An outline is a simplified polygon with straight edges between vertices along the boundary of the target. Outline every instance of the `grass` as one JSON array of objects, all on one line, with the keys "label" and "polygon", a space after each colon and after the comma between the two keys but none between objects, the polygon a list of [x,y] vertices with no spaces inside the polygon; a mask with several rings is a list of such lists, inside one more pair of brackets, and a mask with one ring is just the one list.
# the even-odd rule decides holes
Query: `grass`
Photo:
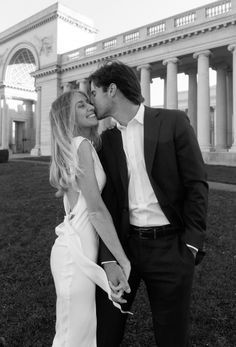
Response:
[{"label": "grass", "polygon": [[234,167],[230,167],[218,165],[206,165],[206,168],[209,182],[210,181],[221,182],[223,183],[236,184],[236,166]]},{"label": "grass", "polygon": [[[206,169],[208,178],[209,181],[227,183],[232,184],[236,184],[236,166],[234,167],[229,167],[221,165],[206,165]],[[34,161],[41,162],[39,161],[46,162],[50,162],[50,156],[41,156],[37,157],[25,157],[24,160],[30,161]],[[14,159],[17,160],[19,159]]]},{"label": "grass", "polygon": [[[0,270],[0,336],[5,339],[7,347],[50,347],[54,335],[55,313],[55,292],[49,265],[50,251],[55,238],[54,230],[56,225],[62,220],[63,216],[62,202],[54,197],[54,190],[48,185],[48,166],[37,163],[29,162],[24,163],[15,161],[0,165]],[[206,244],[207,254],[202,264],[196,268],[196,272],[192,298],[192,337],[193,347],[236,347],[235,323],[236,311],[235,303],[236,293],[236,275],[234,270],[236,258],[236,193],[220,191],[211,191],[209,202],[208,229]],[[136,298],[133,309],[134,316],[129,318],[124,341],[121,347],[155,347],[150,311],[144,286],[142,285]],[[231,175],[231,169],[223,168],[228,180]]]}]

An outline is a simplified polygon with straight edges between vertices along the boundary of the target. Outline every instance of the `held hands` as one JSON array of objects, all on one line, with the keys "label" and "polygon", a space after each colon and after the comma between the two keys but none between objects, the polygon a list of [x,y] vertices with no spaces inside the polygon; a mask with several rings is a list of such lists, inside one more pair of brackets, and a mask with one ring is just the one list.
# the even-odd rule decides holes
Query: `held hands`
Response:
[{"label": "held hands", "polygon": [[128,278],[130,274],[131,268],[130,262],[128,260],[123,267],[122,267],[116,263],[108,263],[104,264],[104,269],[108,278],[109,284],[111,288],[112,292],[112,299],[116,302],[121,304],[127,302],[126,300],[122,298],[124,292],[129,293],[131,292],[131,290],[128,283]]}]

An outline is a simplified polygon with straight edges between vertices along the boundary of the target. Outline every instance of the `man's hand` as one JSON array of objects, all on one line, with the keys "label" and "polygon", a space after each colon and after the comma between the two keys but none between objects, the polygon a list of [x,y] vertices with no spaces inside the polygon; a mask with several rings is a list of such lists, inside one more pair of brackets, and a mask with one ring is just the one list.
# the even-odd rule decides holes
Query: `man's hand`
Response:
[{"label": "man's hand", "polygon": [[124,292],[129,293],[131,292],[130,285],[129,287],[128,281],[121,267],[116,263],[111,262],[113,263],[106,263],[103,265],[111,288],[112,290],[112,298],[115,302],[122,303],[126,303],[126,300],[122,298],[122,296]]}]

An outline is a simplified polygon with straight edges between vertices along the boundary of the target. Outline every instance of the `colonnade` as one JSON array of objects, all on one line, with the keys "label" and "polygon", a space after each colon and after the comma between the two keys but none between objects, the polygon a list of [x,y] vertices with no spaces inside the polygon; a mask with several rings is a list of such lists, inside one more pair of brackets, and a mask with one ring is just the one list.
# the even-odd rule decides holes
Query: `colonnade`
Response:
[{"label": "colonnade", "polygon": [[[229,151],[236,152],[236,44],[230,44],[227,49],[232,53],[232,66],[227,65],[223,62],[219,62],[213,66],[210,65],[210,58],[213,53],[209,50],[204,50],[197,52],[192,55],[193,62],[192,66],[188,66],[184,72],[188,77],[188,115],[191,123],[197,135],[200,147],[203,152],[208,152],[213,151],[220,152]],[[159,76],[164,79],[164,96],[163,105],[165,108],[178,109],[178,89],[177,85],[178,67],[180,60],[177,56],[162,61],[162,66],[166,68],[164,74],[162,69]],[[209,70],[210,66],[216,70],[217,79],[216,90],[216,99],[214,141],[214,149],[212,146],[211,136],[210,99],[209,76]],[[150,105],[150,87],[152,76],[152,63],[148,63],[139,66],[135,66],[140,75],[141,90],[144,97],[146,105]],[[36,109],[36,145],[31,154],[40,154],[40,140],[41,136],[40,132],[41,116],[41,88],[37,88],[38,98]],[[71,81],[64,82],[61,86],[61,91],[64,92],[74,87],[86,92],[88,87],[86,78],[82,78]]]},{"label": "colonnade", "polygon": [[[193,68],[187,69],[186,73],[189,79],[188,88],[188,114],[191,123],[197,135],[200,146],[203,151],[224,151],[228,149],[236,152],[236,44],[228,46],[228,50],[232,52],[233,56],[232,68],[223,62],[220,62],[213,67],[216,71],[217,78],[216,87],[216,102],[215,125],[215,148],[213,149],[211,145],[210,132],[210,99],[209,76],[211,50],[207,50],[201,51],[193,54],[193,59],[197,59],[197,71]],[[174,109],[178,109],[178,91],[177,84],[178,64],[179,60],[176,56],[163,61],[163,65],[166,66],[166,73],[164,87],[164,107]],[[137,67],[140,72],[140,80],[142,93],[145,98],[145,103],[150,106],[150,91],[151,69],[151,63]]]}]

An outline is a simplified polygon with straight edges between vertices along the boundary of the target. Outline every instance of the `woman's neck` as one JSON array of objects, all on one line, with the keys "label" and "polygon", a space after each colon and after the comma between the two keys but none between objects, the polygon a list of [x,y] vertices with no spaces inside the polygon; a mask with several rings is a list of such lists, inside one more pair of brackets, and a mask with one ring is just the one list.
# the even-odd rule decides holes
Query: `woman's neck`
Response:
[{"label": "woman's neck", "polygon": [[84,129],[79,129],[79,136],[85,137],[86,138],[90,140],[91,138],[91,129],[89,128],[82,128]]}]

